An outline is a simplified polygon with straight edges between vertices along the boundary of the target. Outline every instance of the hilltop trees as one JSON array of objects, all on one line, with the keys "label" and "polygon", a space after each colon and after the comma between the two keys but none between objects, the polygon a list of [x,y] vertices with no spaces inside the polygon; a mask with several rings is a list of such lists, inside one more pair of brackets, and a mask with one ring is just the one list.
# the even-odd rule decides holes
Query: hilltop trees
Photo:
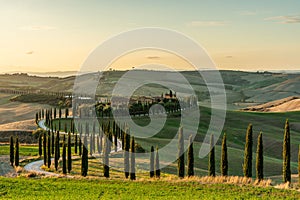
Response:
[{"label": "hilltop trees", "polygon": [[259,181],[263,180],[264,175],[263,174],[263,145],[262,136],[262,132],[261,132],[258,137],[257,147],[256,156],[256,179]]},{"label": "hilltop trees", "polygon": [[244,176],[247,177],[252,177],[252,154],[253,138],[252,124],[249,124],[248,129],[247,127],[246,140],[244,156],[244,163],[243,168]]},{"label": "hilltop trees", "polygon": [[291,177],[290,160],[290,131],[289,122],[290,121],[286,120],[285,127],[284,135],[283,146],[283,182],[291,182]]},{"label": "hilltop trees", "polygon": [[193,176],[194,176],[194,160],[193,145],[193,139],[192,134],[189,138],[189,143],[188,154],[187,152],[188,156],[188,162],[187,160],[188,169],[187,173],[188,177]]},{"label": "hilltop trees", "polygon": [[10,163],[12,167],[14,164],[14,143],[13,136],[11,136],[10,139]]},{"label": "hilltop trees", "polygon": [[178,177],[183,178],[185,173],[184,155],[184,143],[183,132],[183,128],[181,127],[179,128],[178,137],[178,157],[177,161],[178,169]]},{"label": "hilltop trees", "polygon": [[210,150],[211,148],[209,155],[209,161],[208,172],[209,174],[207,175],[211,176],[215,176],[215,153],[214,140],[214,136],[212,133],[210,141]]},{"label": "hilltop trees", "polygon": [[221,175],[223,176],[227,176],[228,174],[228,162],[227,149],[226,132],[223,137],[222,144],[221,160]]}]

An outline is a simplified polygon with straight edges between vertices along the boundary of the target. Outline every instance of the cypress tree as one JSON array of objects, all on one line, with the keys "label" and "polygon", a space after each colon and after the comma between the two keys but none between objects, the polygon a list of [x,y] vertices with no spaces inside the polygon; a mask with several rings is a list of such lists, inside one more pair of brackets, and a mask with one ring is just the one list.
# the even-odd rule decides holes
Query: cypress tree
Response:
[{"label": "cypress tree", "polygon": [[160,166],[159,159],[158,146],[156,149],[155,165],[155,176],[156,178],[160,178]]},{"label": "cypress tree", "polygon": [[85,177],[86,175],[87,177],[88,167],[88,156],[87,141],[87,137],[85,134],[84,140],[84,144],[82,145],[83,149],[82,156],[81,171],[81,175]]},{"label": "cypress tree", "polygon": [[53,117],[55,120],[56,118],[57,115],[56,114],[56,108],[54,108]]},{"label": "cypress tree", "polygon": [[70,173],[72,169],[72,157],[71,153],[72,155],[71,148],[71,135],[69,132],[68,137],[68,145],[67,158],[68,162],[67,163],[68,173]]},{"label": "cypress tree", "polygon": [[57,131],[58,145],[57,147],[58,151],[58,161],[60,158],[60,136],[59,131]]},{"label": "cypress tree", "polygon": [[290,133],[289,122],[290,121],[286,120],[285,127],[284,137],[283,146],[283,181],[286,182],[291,182],[291,177],[290,160]]},{"label": "cypress tree", "polygon": [[13,136],[11,136],[10,139],[10,163],[12,167],[14,164],[14,152],[15,154],[14,149],[14,143]]},{"label": "cypress tree", "polygon": [[135,167],[135,140],[133,136],[132,135],[131,144],[131,151],[130,158],[131,156],[130,171],[130,179],[132,180],[136,180]]},{"label": "cypress tree", "polygon": [[103,133],[101,130],[100,135],[99,142],[99,146],[98,151],[100,155],[102,151],[102,145],[103,147],[102,143]]},{"label": "cypress tree", "polygon": [[264,177],[263,172],[263,148],[262,133],[260,133],[258,137],[257,147],[256,156],[256,179],[259,181],[263,180]]},{"label": "cypress tree", "polygon": [[55,151],[55,134],[52,129],[52,135],[51,133],[52,137],[51,140],[52,138],[51,147],[51,154],[54,155]]},{"label": "cypress tree", "polygon": [[183,178],[185,173],[184,155],[184,142],[183,133],[183,129],[184,128],[180,127],[178,135],[178,161],[177,159],[178,163],[178,177]]},{"label": "cypress tree", "polygon": [[19,140],[17,136],[16,140],[15,149],[15,166],[18,167],[19,165]]},{"label": "cypress tree", "polygon": [[109,178],[109,142],[107,137],[105,137],[104,142],[104,147],[103,151],[104,149],[103,156],[103,169],[104,177]]},{"label": "cypress tree", "polygon": [[69,115],[69,109],[67,107],[65,110],[65,118],[67,119]]},{"label": "cypress tree", "polygon": [[150,178],[153,178],[154,176],[154,148],[155,147],[151,146],[150,159]]},{"label": "cypress tree", "polygon": [[117,147],[118,139],[116,131],[114,134],[114,149],[116,153],[117,151]]},{"label": "cypress tree", "polygon": [[248,129],[247,127],[246,140],[244,156],[244,163],[243,168],[244,176],[247,177],[252,177],[252,154],[253,138],[252,124],[249,124]]},{"label": "cypress tree", "polygon": [[210,150],[211,148],[209,155],[209,167],[208,165],[209,176],[215,176],[215,153],[214,140],[214,136],[212,133],[210,141]]},{"label": "cypress tree", "polygon": [[93,141],[92,143],[93,139],[91,134],[89,137],[90,141],[90,147],[89,145],[90,149],[90,155],[92,155],[93,151],[92,153],[93,144],[92,146]]},{"label": "cypress tree", "polygon": [[74,142],[75,148],[74,150],[75,152],[76,155],[78,151],[78,136],[79,135],[75,134],[75,144]]},{"label": "cypress tree", "polygon": [[58,166],[59,154],[60,149],[59,144],[59,133],[57,130],[57,135],[55,139],[55,166],[56,172],[58,170]]},{"label": "cypress tree", "polygon": [[223,137],[222,144],[221,160],[221,175],[223,176],[227,176],[228,174],[228,162],[227,147],[227,143],[226,132]]},{"label": "cypress tree", "polygon": [[35,121],[38,126],[38,119],[39,121],[38,113],[36,113],[35,120]]},{"label": "cypress tree", "polygon": [[194,176],[194,159],[193,144],[193,139],[192,134],[189,138],[189,143],[188,154],[187,152],[188,156],[188,160],[187,162],[188,168],[188,172],[187,170],[188,177]]},{"label": "cypress tree", "polygon": [[129,157],[130,141],[130,135],[128,134],[128,130],[126,130],[124,134],[124,144],[125,142],[124,146],[125,144],[124,153],[124,166],[125,178],[128,178],[129,176]]},{"label": "cypress tree", "polygon": [[67,168],[66,164],[67,166],[66,159],[66,145],[64,141],[63,143],[63,147],[62,158],[63,170],[63,174],[66,174],[67,172]]},{"label": "cypress tree", "polygon": [[43,153],[44,159],[43,157],[44,163],[44,165],[47,166],[47,134],[48,133],[44,132],[43,137]]},{"label": "cypress tree", "polygon": [[50,131],[48,131],[47,142],[47,165],[49,169],[51,165],[51,140]]},{"label": "cypress tree", "polygon": [[79,139],[79,149],[78,147],[79,152],[79,156],[83,155],[82,154],[82,141],[80,136]]},{"label": "cypress tree", "polygon": [[60,107],[59,109],[59,119],[61,119],[62,115],[62,111]]}]

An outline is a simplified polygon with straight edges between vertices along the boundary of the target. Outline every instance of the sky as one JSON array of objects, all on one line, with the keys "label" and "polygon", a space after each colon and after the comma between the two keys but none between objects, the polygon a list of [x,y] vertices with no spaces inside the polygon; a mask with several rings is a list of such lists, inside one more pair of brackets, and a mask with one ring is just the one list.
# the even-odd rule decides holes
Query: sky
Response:
[{"label": "sky", "polygon": [[[263,70],[300,70],[300,0],[255,0],[251,1],[241,0],[189,0],[185,1],[157,0],[148,1],[144,0],[113,0],[109,1],[101,0],[91,0],[87,1],[75,0],[16,0],[12,1],[0,0],[0,73],[17,71],[28,72],[77,71],[88,56],[96,47],[114,35],[133,29],[145,27],[159,27],[174,30],[186,35],[194,40],[206,50],[216,64],[218,69],[244,70],[250,71]],[[138,64],[145,63],[154,58],[168,58],[169,64],[179,63],[167,53],[153,52],[135,53],[114,62],[113,68],[131,68]],[[182,69],[186,69],[183,64]]]}]

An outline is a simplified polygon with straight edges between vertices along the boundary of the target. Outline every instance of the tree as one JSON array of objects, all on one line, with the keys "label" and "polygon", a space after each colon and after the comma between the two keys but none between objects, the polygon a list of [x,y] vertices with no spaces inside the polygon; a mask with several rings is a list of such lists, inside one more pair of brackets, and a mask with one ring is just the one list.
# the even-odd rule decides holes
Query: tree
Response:
[{"label": "tree", "polygon": [[18,167],[19,165],[19,141],[18,137],[16,137],[15,150],[15,166]]},{"label": "tree", "polygon": [[290,121],[286,120],[285,127],[284,137],[283,146],[283,182],[291,182],[291,177],[290,160],[290,133],[289,122]]},{"label": "tree", "polygon": [[130,179],[132,180],[136,180],[135,167],[135,140],[133,136],[132,136],[131,141],[131,143],[130,147],[131,151],[130,158],[131,156],[130,171]]},{"label": "tree", "polygon": [[71,135],[69,132],[68,137],[68,145],[67,158],[68,162],[67,163],[68,173],[70,173],[72,169],[72,157],[71,153],[72,155],[71,148]]},{"label": "tree", "polygon": [[178,161],[177,159],[178,163],[178,177],[183,178],[185,173],[185,169],[184,156],[184,142],[183,133],[183,129],[184,128],[180,127],[178,135]]},{"label": "tree", "polygon": [[221,160],[221,175],[223,176],[227,176],[228,174],[228,162],[227,147],[227,143],[226,132],[223,137],[222,144]]},{"label": "tree", "polygon": [[261,132],[258,137],[257,147],[256,156],[256,179],[259,181],[263,180],[264,175],[263,174],[263,145],[262,136],[262,132]]},{"label": "tree", "polygon": [[82,141],[80,136],[79,139],[79,147],[78,148],[79,152],[79,156],[83,155],[82,154]]},{"label": "tree", "polygon": [[105,135],[104,139],[105,137],[104,141],[104,145],[103,160],[103,167],[104,177],[109,178],[109,142],[107,137]]},{"label": "tree", "polygon": [[11,136],[10,139],[10,163],[12,167],[14,164],[14,143],[13,136]]},{"label": "tree", "polygon": [[84,139],[83,149],[82,156],[81,171],[81,175],[85,177],[86,175],[87,177],[88,167],[88,156],[87,141],[87,137],[85,134]]},{"label": "tree", "polygon": [[49,169],[51,165],[51,141],[50,130],[48,131],[47,142],[47,165]]},{"label": "tree", "polygon": [[155,176],[156,178],[160,178],[160,166],[159,159],[158,146],[156,149],[155,165]]},{"label": "tree", "polygon": [[56,172],[58,170],[58,166],[59,154],[60,149],[59,144],[59,133],[57,130],[57,135],[55,139],[55,166]]},{"label": "tree", "polygon": [[78,136],[79,135],[75,134],[75,143],[74,144],[75,146],[74,151],[76,155],[78,151]]},{"label": "tree", "polygon": [[43,159],[44,161],[44,165],[47,166],[47,132],[44,132],[43,135],[43,154],[44,158]]},{"label": "tree", "polygon": [[193,138],[192,134],[189,138],[189,143],[188,154],[187,152],[188,156],[188,160],[187,162],[188,168],[188,172],[187,170],[188,177],[194,176],[194,159],[193,144]]},{"label": "tree", "polygon": [[66,145],[64,141],[63,143],[63,147],[62,158],[63,170],[63,174],[66,174],[67,172],[67,168],[66,164],[67,166],[66,159]]},{"label": "tree", "polygon": [[59,119],[61,119],[62,115],[62,111],[60,107],[59,109]]},{"label": "tree", "polygon": [[69,114],[69,109],[67,107],[65,110],[65,118],[68,118]]},{"label": "tree", "polygon": [[210,146],[209,161],[208,172],[209,170],[209,176],[215,176],[215,153],[214,140],[214,136],[212,133],[210,141]]},{"label": "tree", "polygon": [[252,124],[249,124],[248,129],[247,127],[246,140],[244,156],[244,163],[243,168],[245,178],[246,177],[252,177],[252,154],[253,138]]},{"label": "tree", "polygon": [[51,145],[51,154],[54,155],[55,151],[55,134],[52,129],[52,135],[51,133],[52,137],[51,140],[52,138]]},{"label": "tree", "polygon": [[154,176],[154,148],[155,147],[151,146],[150,159],[150,178],[153,178]]},{"label": "tree", "polygon": [[124,166],[125,178],[128,178],[129,176],[129,157],[130,141],[130,135],[128,134],[128,130],[126,130],[124,134],[124,144],[125,142],[124,146],[125,144],[124,153]]}]

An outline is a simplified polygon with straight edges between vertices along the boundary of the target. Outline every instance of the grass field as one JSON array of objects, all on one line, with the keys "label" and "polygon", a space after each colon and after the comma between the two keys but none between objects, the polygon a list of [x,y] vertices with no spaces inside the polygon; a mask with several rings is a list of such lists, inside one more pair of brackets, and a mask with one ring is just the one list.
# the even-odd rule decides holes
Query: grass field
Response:
[{"label": "grass field", "polygon": [[166,179],[153,181],[149,180],[141,181],[94,179],[74,179],[54,178],[30,179],[21,177],[12,179],[10,178],[0,178],[0,199],[50,199],[134,199],[205,199],[288,199],[300,199],[300,193],[295,191],[283,190],[276,189],[269,187],[266,188],[250,186],[244,186],[229,184],[204,184],[194,181],[174,181]]},{"label": "grass field", "polygon": [[[22,156],[38,156],[38,146],[28,145],[20,145],[19,148],[19,155]],[[0,155],[9,155],[10,153],[10,149],[9,145],[1,145],[0,148]]]},{"label": "grass field", "polygon": [[[229,174],[243,176],[242,167],[244,152],[244,147],[246,130],[249,123],[253,123],[253,138],[254,142],[253,149],[253,173],[255,176],[255,154],[257,137],[260,131],[263,131],[264,152],[265,168],[264,173],[266,177],[280,175],[282,171],[282,144],[285,120],[288,118],[290,122],[291,132],[291,165],[292,173],[297,173],[298,146],[300,142],[300,112],[278,113],[260,113],[233,111],[227,111],[226,121],[224,127],[223,132],[226,132],[227,136],[229,166]],[[136,138],[136,141],[146,150],[149,152],[151,145],[162,147],[169,143],[169,141],[175,137],[180,123],[180,118],[177,116],[169,116],[164,128],[156,135],[150,138]],[[201,143],[207,131],[207,128],[210,121],[210,109],[205,107],[200,107],[201,113],[201,119],[197,135],[194,144],[194,149],[195,155],[198,155]],[[197,175],[207,175],[207,170],[208,158],[206,157],[202,159],[198,158],[195,159],[195,167]],[[216,148],[216,170],[217,174],[220,172],[219,165],[221,137],[218,141]],[[132,119],[139,125],[144,126],[149,123],[149,117],[137,117]],[[176,173],[176,166],[172,166],[165,169],[167,173]],[[62,119],[62,128],[66,122],[69,129],[70,120]]]}]

